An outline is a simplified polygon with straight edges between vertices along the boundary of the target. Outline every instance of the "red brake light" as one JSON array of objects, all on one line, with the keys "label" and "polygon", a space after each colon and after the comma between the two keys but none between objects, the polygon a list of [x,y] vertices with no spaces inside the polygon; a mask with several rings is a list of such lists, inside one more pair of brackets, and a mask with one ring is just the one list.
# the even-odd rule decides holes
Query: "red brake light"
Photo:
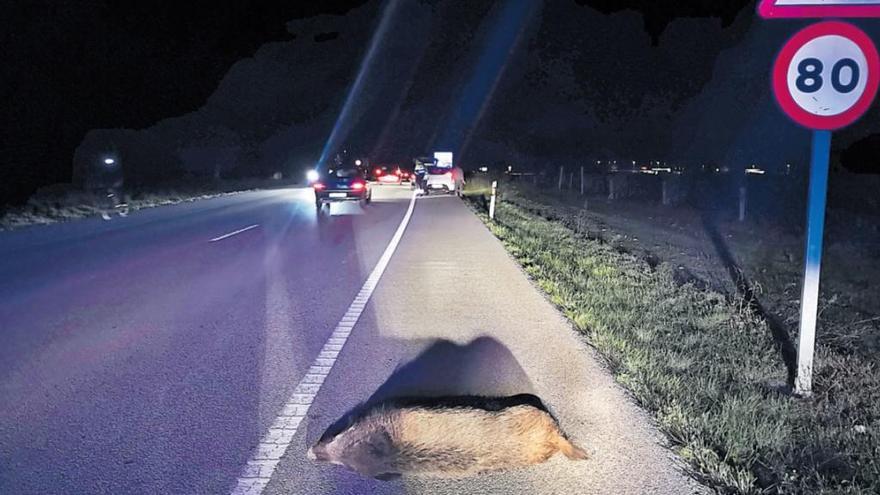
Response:
[{"label": "red brake light", "polygon": [[356,182],[352,184],[352,189],[357,190],[363,189],[364,187],[364,183],[360,182]]},{"label": "red brake light", "polygon": [[375,170],[375,175],[380,176],[378,175],[382,175],[382,170],[378,168],[376,169]]},{"label": "red brake light", "polygon": [[325,188],[325,186],[323,183],[317,182],[312,185],[312,187],[316,190],[321,190]]},{"label": "red brake light", "polygon": [[453,175],[452,172],[448,172],[443,175],[447,176],[445,177],[452,178]]}]

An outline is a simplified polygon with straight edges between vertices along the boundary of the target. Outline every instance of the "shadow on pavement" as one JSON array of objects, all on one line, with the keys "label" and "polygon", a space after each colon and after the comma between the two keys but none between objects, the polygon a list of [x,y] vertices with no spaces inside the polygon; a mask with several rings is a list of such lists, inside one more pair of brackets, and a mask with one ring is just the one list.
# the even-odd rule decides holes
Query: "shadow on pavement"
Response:
[{"label": "shadow on pavement", "polygon": [[[524,371],[509,349],[493,338],[482,336],[465,345],[459,345],[446,339],[438,339],[414,359],[396,369],[389,377],[368,399],[345,414],[326,429],[321,438],[331,437],[342,431],[354,420],[380,404],[390,402],[397,404],[456,407],[466,406],[497,410],[521,404],[528,404],[546,411],[546,407],[533,393],[533,385]],[[510,391],[513,383],[516,392]],[[486,397],[496,398],[487,402]]]}]

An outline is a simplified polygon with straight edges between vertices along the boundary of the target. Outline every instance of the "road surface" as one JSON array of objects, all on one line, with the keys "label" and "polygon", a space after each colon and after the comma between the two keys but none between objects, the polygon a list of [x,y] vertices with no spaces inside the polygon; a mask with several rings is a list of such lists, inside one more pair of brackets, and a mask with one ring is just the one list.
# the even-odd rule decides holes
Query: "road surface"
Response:
[{"label": "road surface", "polygon": [[[0,478],[0,493],[264,493],[268,494],[369,493],[689,493],[702,490],[682,470],[644,414],[618,388],[595,356],[458,198],[433,196],[413,202],[407,187],[377,187],[371,206],[333,205],[330,212],[316,213],[308,189],[287,189],[249,193],[142,211],[123,219],[79,221],[0,234]],[[389,482],[365,479],[338,466],[312,463],[303,454],[325,429],[364,400],[385,396],[448,394],[511,394],[525,392],[538,394],[557,415],[564,430],[593,457],[578,463],[559,456],[540,466],[460,480],[404,478]],[[288,421],[290,436],[278,439],[278,421]],[[271,441],[281,449],[264,450]]]}]

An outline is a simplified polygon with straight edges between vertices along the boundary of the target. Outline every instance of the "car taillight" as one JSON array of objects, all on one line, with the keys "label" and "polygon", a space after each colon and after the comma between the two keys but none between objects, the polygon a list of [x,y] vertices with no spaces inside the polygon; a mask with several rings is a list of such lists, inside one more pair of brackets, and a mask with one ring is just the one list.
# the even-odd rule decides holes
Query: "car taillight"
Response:
[{"label": "car taillight", "polygon": [[356,182],[352,184],[352,189],[357,190],[363,189],[364,187],[364,183],[358,182]]},{"label": "car taillight", "polygon": [[453,175],[452,172],[448,172],[444,174],[447,178],[452,178]]},{"label": "car taillight", "polygon": [[312,185],[312,187],[316,190],[321,190],[325,188],[326,187],[323,183],[317,182]]},{"label": "car taillight", "polygon": [[378,168],[376,169],[375,170],[375,175],[378,176],[382,175],[382,170]]}]

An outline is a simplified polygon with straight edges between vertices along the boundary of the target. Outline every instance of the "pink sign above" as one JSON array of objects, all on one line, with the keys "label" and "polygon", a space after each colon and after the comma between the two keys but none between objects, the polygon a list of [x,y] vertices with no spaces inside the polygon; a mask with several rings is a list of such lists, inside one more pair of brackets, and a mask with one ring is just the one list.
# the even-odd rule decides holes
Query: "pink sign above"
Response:
[{"label": "pink sign above", "polygon": [[761,0],[757,10],[761,17],[768,19],[801,18],[866,18],[873,17],[880,18],[880,0]]}]

